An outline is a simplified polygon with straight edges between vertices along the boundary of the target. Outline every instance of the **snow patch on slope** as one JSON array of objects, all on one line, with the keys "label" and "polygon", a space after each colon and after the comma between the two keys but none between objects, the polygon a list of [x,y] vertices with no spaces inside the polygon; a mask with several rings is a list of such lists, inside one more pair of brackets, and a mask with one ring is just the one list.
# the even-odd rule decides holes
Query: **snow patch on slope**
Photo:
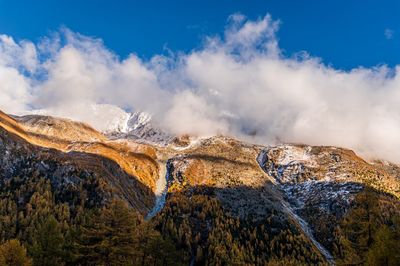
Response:
[{"label": "snow patch on slope", "polygon": [[283,165],[287,165],[300,162],[305,164],[309,166],[316,166],[317,164],[310,154],[311,148],[312,147],[308,147],[304,148],[290,145],[280,145],[275,148],[275,150],[279,150],[280,153],[275,162],[276,164]]},{"label": "snow patch on slope", "polygon": [[166,201],[166,198],[168,190],[168,181],[170,177],[170,174],[171,166],[168,160],[165,166],[164,165],[160,163],[159,177],[156,183],[156,188],[155,193],[156,199],[154,207],[149,212],[146,217],[146,221],[154,217],[157,213],[161,211],[165,205]]},{"label": "snow patch on slope", "polygon": [[284,184],[282,187],[289,201],[294,207],[295,210],[300,210],[307,205],[320,208],[318,210],[328,213],[337,213],[337,207],[340,208],[341,215],[343,215],[345,210],[349,207],[354,198],[355,195],[363,189],[363,185],[352,182],[337,182],[315,181],[310,180],[303,183],[294,185],[292,184]]},{"label": "snow patch on slope", "polygon": [[149,114],[144,112],[136,112],[132,114],[127,122],[127,132],[132,131],[130,130],[135,130],[148,124],[149,124],[152,118],[153,117]]},{"label": "snow patch on slope", "polygon": [[174,138],[174,136],[164,131],[155,125],[150,114],[143,112],[133,112],[135,113],[128,114],[128,118],[121,120],[122,127],[118,128],[112,128],[107,132],[106,132],[109,137],[113,139],[131,139],[148,143],[165,146],[169,144]]},{"label": "snow patch on slope", "polygon": [[202,144],[202,141],[209,138],[210,137],[190,137],[188,142],[185,146],[177,145],[174,143],[171,145],[169,146],[176,151],[183,151],[198,147]]},{"label": "snow patch on slope", "polygon": [[[264,150],[261,150],[256,159],[261,169],[263,169],[267,174],[276,179],[273,183],[279,187],[285,192],[285,196],[289,197],[288,202],[282,200],[282,204],[286,213],[290,215],[298,224],[304,233],[311,241],[314,245],[321,253],[325,258],[329,265],[335,265],[334,259],[328,250],[315,239],[313,231],[305,220],[296,213],[289,202],[291,201],[290,195],[285,189],[280,179],[277,179],[275,174],[276,172],[271,170],[271,167],[275,167],[277,165],[269,162],[268,151]],[[288,165],[296,161],[305,161],[309,156],[300,150],[296,147],[284,145],[285,146],[281,146],[283,153],[279,156],[278,163],[282,164],[286,163]]]}]

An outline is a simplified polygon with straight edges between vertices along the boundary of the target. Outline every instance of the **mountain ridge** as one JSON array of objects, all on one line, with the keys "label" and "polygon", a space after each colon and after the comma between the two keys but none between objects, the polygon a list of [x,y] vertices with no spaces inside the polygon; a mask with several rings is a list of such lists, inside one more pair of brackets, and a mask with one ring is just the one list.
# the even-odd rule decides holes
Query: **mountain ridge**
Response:
[{"label": "mountain ridge", "polygon": [[[218,202],[229,217],[257,226],[267,217],[275,213],[280,217],[274,224],[279,227],[279,221],[294,229],[293,234],[301,236],[310,246],[310,250],[316,249],[321,256],[326,264],[334,264],[338,255],[333,248],[336,244],[334,236],[336,228],[352,209],[360,194],[368,188],[390,195],[391,201],[399,203],[400,183],[400,167],[395,164],[377,161],[369,162],[363,159],[351,150],[329,146],[315,146],[292,144],[265,146],[247,143],[225,136],[216,136],[205,138],[195,138],[188,136],[175,136],[166,142],[154,143],[157,139],[142,139],[137,134],[133,137],[127,133],[105,134],[99,132],[86,124],[65,119],[35,115],[12,117],[0,112],[0,124],[5,140],[15,135],[24,146],[28,147],[32,146],[44,153],[54,150],[46,158],[68,158],[72,162],[77,159],[77,169],[92,169],[100,177],[104,175],[105,186],[108,196],[100,196],[105,199],[116,196],[127,201],[132,208],[137,210],[150,222],[158,220],[171,210],[167,207],[176,199],[175,195],[207,197]],[[152,128],[149,117],[145,117],[131,128],[147,131]],[[71,173],[63,168],[64,159],[56,159],[54,169],[64,169],[60,172]],[[318,214],[327,226],[322,227],[312,214]],[[39,160],[38,167],[45,173],[47,162],[42,165]],[[37,159],[24,156],[26,161],[34,161]],[[58,176],[56,184],[64,180]],[[14,160],[7,164],[12,169]],[[198,251],[191,251],[194,256]]]}]

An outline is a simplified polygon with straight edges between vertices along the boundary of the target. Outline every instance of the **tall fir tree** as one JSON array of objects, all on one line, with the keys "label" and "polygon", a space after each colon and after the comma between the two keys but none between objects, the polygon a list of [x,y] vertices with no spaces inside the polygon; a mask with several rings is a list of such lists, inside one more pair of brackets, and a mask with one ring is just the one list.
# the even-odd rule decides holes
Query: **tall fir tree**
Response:
[{"label": "tall fir tree", "polygon": [[64,247],[64,238],[60,228],[60,226],[56,219],[50,214],[43,222],[39,224],[34,236],[34,241],[32,246],[30,250],[33,258],[34,266],[45,266],[64,265],[63,261],[64,253],[63,249]]},{"label": "tall fir tree", "polygon": [[132,265],[136,254],[135,243],[135,230],[140,221],[139,216],[133,211],[127,207],[125,203],[119,200],[114,200],[109,206],[104,208],[98,212],[93,212],[88,218],[85,224],[81,229],[81,234],[77,242],[77,260],[84,265]]}]

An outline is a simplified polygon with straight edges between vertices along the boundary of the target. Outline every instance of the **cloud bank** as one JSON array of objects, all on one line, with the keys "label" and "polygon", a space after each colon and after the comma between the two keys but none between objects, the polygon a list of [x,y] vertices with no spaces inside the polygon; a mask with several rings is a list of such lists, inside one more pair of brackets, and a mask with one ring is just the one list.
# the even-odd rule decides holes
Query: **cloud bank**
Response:
[{"label": "cloud bank", "polygon": [[332,68],[304,52],[287,57],[281,52],[276,35],[279,28],[279,21],[275,21],[268,15],[252,22],[239,13],[229,17],[224,36],[211,36],[206,39],[202,48],[186,53],[177,52],[167,56],[157,55],[146,62],[134,54],[122,59],[104,46],[101,40],[87,37],[64,29],[36,44],[26,40],[17,42],[10,36],[0,35],[0,108],[8,113],[43,112],[88,122],[100,130],[104,130],[126,111],[139,110],[151,113],[159,126],[173,133],[202,135],[225,134],[249,141],[267,144],[279,142],[292,142],[319,145],[333,145],[351,148],[365,155],[400,162],[400,67],[390,68],[383,66],[371,68],[358,68],[347,71]]}]

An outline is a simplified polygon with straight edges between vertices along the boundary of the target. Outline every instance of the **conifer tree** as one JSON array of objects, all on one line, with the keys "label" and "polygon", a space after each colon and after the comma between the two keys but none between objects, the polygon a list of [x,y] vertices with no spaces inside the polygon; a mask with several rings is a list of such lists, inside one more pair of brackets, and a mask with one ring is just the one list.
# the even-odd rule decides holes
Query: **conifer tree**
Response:
[{"label": "conifer tree", "polygon": [[57,221],[52,215],[50,215],[41,223],[40,223],[34,235],[34,241],[32,246],[30,250],[34,261],[34,265],[41,266],[45,266],[62,265],[63,257],[64,254],[63,249],[64,239]]},{"label": "conifer tree", "polygon": [[8,241],[1,245],[0,246],[0,265],[5,266],[31,266],[32,264],[31,259],[27,256],[27,252],[25,248],[20,244],[19,240],[13,239]]},{"label": "conifer tree", "polygon": [[137,253],[135,247],[135,230],[140,220],[137,214],[128,208],[124,202],[115,199],[108,207],[104,208],[98,213],[94,212],[89,218],[86,223],[81,229],[81,237],[77,240],[78,254],[78,259],[81,263],[89,265],[133,265],[134,258]]}]

